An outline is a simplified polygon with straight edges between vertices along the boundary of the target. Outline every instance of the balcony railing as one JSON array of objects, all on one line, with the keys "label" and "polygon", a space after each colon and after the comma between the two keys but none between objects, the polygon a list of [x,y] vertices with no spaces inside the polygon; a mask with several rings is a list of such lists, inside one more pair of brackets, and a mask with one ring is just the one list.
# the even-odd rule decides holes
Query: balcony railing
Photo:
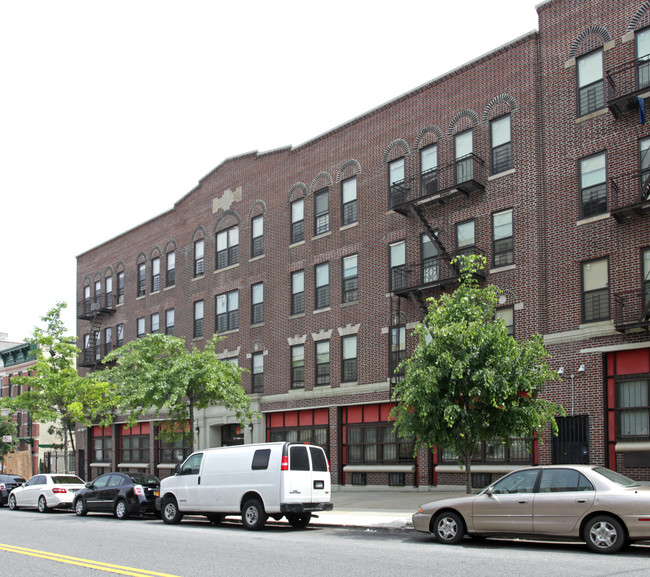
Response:
[{"label": "balcony railing", "polygon": [[627,219],[636,214],[642,215],[650,212],[650,171],[637,171],[617,177],[610,178],[611,188],[611,207],[610,211],[612,215],[618,222],[622,222]]},{"label": "balcony railing", "polygon": [[95,345],[91,344],[82,350],[77,364],[81,367],[94,367],[100,363],[106,355],[112,351],[117,346],[112,343],[102,343]]},{"label": "balcony railing", "polygon": [[636,59],[606,71],[607,83],[607,104],[614,117],[618,118],[629,111],[638,109],[638,97],[645,98],[650,92],[650,60],[640,60]]},{"label": "balcony railing", "polygon": [[623,333],[644,331],[647,332],[650,330],[650,285],[643,289],[632,290],[616,293],[614,296],[614,325],[616,330]]},{"label": "balcony railing", "polygon": [[77,318],[82,319],[92,319],[95,315],[99,313],[114,312],[117,301],[116,296],[112,293],[108,293],[87,298],[77,303]]},{"label": "balcony railing", "polygon": [[458,265],[451,264],[451,260],[458,256],[472,254],[485,254],[482,250],[476,247],[471,247],[452,254],[449,260],[442,257],[435,257],[409,264],[403,267],[396,267],[391,270],[391,291],[398,296],[405,296],[414,291],[421,291],[438,288],[444,288],[457,282],[460,276]]},{"label": "balcony railing", "polygon": [[460,194],[470,195],[476,192],[484,190],[487,182],[487,171],[485,161],[473,153],[446,165],[407,179],[391,184],[389,188],[389,207],[397,212],[406,213],[411,205],[418,202],[442,202]]}]

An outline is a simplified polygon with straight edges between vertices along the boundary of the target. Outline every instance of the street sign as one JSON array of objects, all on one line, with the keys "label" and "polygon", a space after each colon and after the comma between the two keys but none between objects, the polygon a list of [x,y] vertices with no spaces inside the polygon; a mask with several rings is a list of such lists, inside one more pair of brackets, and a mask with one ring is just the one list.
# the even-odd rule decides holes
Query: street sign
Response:
[{"label": "street sign", "polygon": [[13,439],[11,435],[6,435],[2,437],[2,442],[5,443],[10,443],[14,440]]}]

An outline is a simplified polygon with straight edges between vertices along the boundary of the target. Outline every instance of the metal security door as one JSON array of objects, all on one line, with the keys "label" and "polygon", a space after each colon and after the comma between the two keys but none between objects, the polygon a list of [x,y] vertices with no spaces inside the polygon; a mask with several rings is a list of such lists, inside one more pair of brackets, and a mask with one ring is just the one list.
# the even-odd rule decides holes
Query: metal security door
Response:
[{"label": "metal security door", "polygon": [[558,435],[552,437],[552,464],[589,464],[589,415],[577,415],[579,416],[561,417],[557,418],[558,431]]}]

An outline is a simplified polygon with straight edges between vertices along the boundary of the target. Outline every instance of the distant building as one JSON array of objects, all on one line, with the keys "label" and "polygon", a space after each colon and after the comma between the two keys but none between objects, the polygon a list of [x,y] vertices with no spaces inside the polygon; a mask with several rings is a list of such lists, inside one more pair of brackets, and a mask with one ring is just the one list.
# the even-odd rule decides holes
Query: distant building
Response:
[{"label": "distant building", "polygon": [[[246,367],[243,386],[263,418],[250,429],[219,407],[201,412],[197,434],[200,448],[239,442],[288,439],[316,443],[327,449],[335,485],[424,486],[464,483],[456,458],[442,447],[435,453],[423,450],[413,459],[413,444],[396,437],[388,420],[396,365],[415,348],[413,328],[422,319],[427,297],[453,288],[459,273],[449,261],[461,253],[483,253],[489,262],[484,281],[504,289],[498,312],[516,339],[542,333],[563,380],[548,387],[547,395],[567,408],[557,437],[545,434],[542,443],[520,438],[507,447],[498,442],[482,444],[473,469],[475,487],[519,465],[586,462],[604,465],[639,479],[650,480],[650,197],[650,131],[644,119],[645,99],[650,93],[650,1],[548,0],[538,5],[539,32],[533,31],[297,147],[237,156],[223,161],[169,211],[78,256],[78,323],[83,371],[95,370],[108,350],[153,331],[175,334],[199,345],[215,332],[227,337],[220,345],[222,358]],[[153,418],[128,429],[122,425],[84,430],[78,434],[80,473],[89,479],[108,469],[145,470],[163,476],[187,454],[187,446],[166,446],[158,442]]]}]

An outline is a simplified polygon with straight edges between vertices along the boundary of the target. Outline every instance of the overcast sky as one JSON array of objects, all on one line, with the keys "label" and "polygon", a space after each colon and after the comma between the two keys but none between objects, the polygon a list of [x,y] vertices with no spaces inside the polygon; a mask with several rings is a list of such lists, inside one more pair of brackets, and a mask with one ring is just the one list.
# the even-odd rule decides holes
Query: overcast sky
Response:
[{"label": "overcast sky", "polygon": [[67,301],[66,326],[75,335],[76,256],[167,210],[224,159],[254,150],[263,151],[302,143],[537,28],[536,0],[466,0],[457,3],[438,0],[257,1],[85,0],[0,0],[0,329],[11,341],[22,342],[56,301]]}]

